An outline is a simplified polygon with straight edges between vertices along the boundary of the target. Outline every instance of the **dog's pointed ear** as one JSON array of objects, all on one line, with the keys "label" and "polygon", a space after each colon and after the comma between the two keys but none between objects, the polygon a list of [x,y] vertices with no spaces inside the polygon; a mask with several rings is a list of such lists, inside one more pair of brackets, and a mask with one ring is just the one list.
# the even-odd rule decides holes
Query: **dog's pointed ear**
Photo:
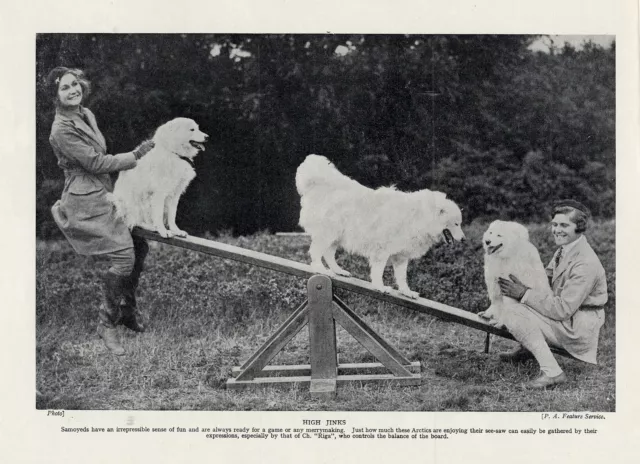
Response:
[{"label": "dog's pointed ear", "polygon": [[441,192],[437,191],[433,191],[435,192],[432,192],[433,196],[436,202],[440,202],[446,199],[446,193]]},{"label": "dog's pointed ear", "polygon": [[514,236],[516,238],[520,240],[528,241],[530,240],[529,233],[527,228],[521,224],[514,222],[508,223],[509,227],[510,225],[511,232]]},{"label": "dog's pointed ear", "polygon": [[433,200],[438,212],[438,215],[441,216],[445,214],[446,210],[445,205],[443,205],[444,200],[446,200],[446,194],[442,192],[436,191],[431,193],[433,193]]},{"label": "dog's pointed ear", "polygon": [[157,139],[161,139],[166,136],[166,135],[170,129],[170,125],[168,123],[164,123],[156,129],[153,139],[155,140]]}]

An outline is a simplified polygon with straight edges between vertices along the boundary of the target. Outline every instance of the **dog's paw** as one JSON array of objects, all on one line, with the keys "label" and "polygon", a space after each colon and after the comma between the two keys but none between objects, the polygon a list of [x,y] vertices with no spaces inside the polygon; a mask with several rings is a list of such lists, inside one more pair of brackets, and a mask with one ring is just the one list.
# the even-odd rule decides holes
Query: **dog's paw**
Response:
[{"label": "dog's paw", "polygon": [[188,235],[188,233],[180,229],[170,229],[170,231],[174,236],[179,237],[187,237]]},{"label": "dog's paw", "polygon": [[411,290],[407,288],[408,289],[399,289],[398,292],[405,296],[412,299],[417,299],[419,296],[419,292],[416,292]]},{"label": "dog's paw", "polygon": [[156,229],[156,231],[161,237],[165,238],[169,238],[173,237],[173,234],[169,231],[165,229]]},{"label": "dog's paw", "polygon": [[498,319],[496,317],[493,310],[487,310],[476,313],[480,318],[485,319],[485,322],[494,327],[501,329],[505,328],[505,325]]},{"label": "dog's paw", "polygon": [[377,284],[373,284],[374,289],[382,293],[387,294],[391,294],[394,289],[390,287],[383,285]]},{"label": "dog's paw", "polygon": [[335,271],[336,274],[345,277],[351,277],[352,275],[351,273],[343,269],[339,269]]},{"label": "dog's paw", "polygon": [[492,306],[487,309],[476,314],[480,317],[484,319],[492,319],[496,317],[496,312],[495,307]]},{"label": "dog's paw", "polygon": [[313,272],[326,275],[334,275],[334,273],[328,269],[323,266],[322,264],[313,263],[312,262],[310,266]]}]

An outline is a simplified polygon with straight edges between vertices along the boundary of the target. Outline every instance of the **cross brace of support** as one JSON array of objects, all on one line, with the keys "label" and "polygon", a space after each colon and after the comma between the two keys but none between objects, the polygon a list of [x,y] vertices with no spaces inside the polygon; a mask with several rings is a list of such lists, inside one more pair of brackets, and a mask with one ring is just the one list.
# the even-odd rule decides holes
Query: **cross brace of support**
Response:
[{"label": "cross brace of support", "polygon": [[[233,377],[227,381],[227,388],[236,389],[270,385],[309,385],[311,396],[323,399],[331,399],[335,397],[338,385],[354,382],[361,384],[371,382],[398,385],[419,385],[421,381],[419,362],[410,362],[369,326],[350,308],[334,294],[331,279],[323,275],[314,275],[307,282],[308,300],[298,307],[293,313],[258,350],[253,353],[242,366],[233,368]],[[310,364],[291,366],[266,366],[277,355],[294,336],[306,326],[309,330]],[[342,364],[338,362],[336,343],[336,322],[340,325],[380,362],[374,363],[362,363]]]}]

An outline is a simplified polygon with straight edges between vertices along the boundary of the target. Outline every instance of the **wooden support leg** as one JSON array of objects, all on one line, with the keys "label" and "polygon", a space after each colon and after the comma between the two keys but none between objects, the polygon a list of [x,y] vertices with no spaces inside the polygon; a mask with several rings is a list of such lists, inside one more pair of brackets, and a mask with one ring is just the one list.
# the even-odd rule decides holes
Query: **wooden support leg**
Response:
[{"label": "wooden support leg", "polygon": [[241,381],[252,380],[282,349],[308,322],[308,306],[306,302],[299,307],[261,347],[242,366],[236,380]]},{"label": "wooden support leg", "polygon": [[[390,345],[384,340],[368,326],[363,323],[359,318],[353,318],[355,314],[351,310],[347,311],[336,302],[334,306],[333,317],[342,327],[397,377],[408,378],[412,378],[412,374],[404,364],[404,356],[399,360],[393,355],[398,353],[393,349],[389,351]],[[407,360],[406,365],[411,364]]]},{"label": "wooden support leg", "polygon": [[310,391],[312,398],[331,399],[335,397],[337,384],[337,356],[335,323],[332,312],[332,299],[333,295],[331,279],[323,275],[316,275],[309,279],[308,286],[309,334],[311,376]]},{"label": "wooden support leg", "polygon": [[360,317],[339,298],[334,295],[335,304],[352,319],[354,323],[358,325],[362,330],[364,332],[385,350],[399,363],[406,366],[412,363],[407,359],[363,321]]},{"label": "wooden support leg", "polygon": [[488,354],[490,350],[490,346],[491,338],[490,340],[491,335],[488,331],[486,334],[485,343],[485,348],[484,352]]}]

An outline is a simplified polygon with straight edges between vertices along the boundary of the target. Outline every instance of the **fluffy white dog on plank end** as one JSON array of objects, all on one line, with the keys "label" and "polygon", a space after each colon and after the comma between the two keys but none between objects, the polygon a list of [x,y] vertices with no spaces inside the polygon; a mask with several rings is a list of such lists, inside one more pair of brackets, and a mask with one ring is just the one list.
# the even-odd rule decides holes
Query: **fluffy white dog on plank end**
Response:
[{"label": "fluffy white dog on plank end", "polygon": [[498,281],[500,277],[508,279],[513,275],[528,287],[541,291],[552,293],[545,270],[537,249],[529,240],[528,230],[522,225],[516,222],[496,220],[490,224],[483,236],[483,246],[485,251],[484,264],[485,281],[491,304],[489,308],[477,315],[490,320],[493,326],[504,327],[503,317],[509,305],[518,304],[516,300],[502,295]]},{"label": "fluffy white dog on plank end", "polygon": [[186,237],[187,233],[178,228],[175,221],[179,199],[195,176],[193,160],[198,153],[205,150],[204,144],[208,139],[208,135],[200,131],[198,126],[193,120],[186,118],[176,118],[159,127],[154,136],[155,147],[139,161],[133,169],[121,172],[114,186],[113,199],[118,212],[130,229],[136,226],[156,232],[163,237],[181,236]]}]

